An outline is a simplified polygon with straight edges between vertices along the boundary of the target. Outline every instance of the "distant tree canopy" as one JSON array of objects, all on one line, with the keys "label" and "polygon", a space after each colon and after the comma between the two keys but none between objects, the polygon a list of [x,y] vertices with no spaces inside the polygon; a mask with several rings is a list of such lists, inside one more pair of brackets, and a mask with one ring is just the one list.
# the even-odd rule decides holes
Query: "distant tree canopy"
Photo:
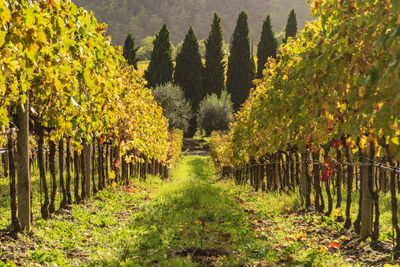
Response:
[{"label": "distant tree canopy", "polygon": [[123,45],[124,39],[130,32],[135,36],[138,41],[155,34],[163,24],[167,24],[171,33],[171,41],[176,45],[183,40],[188,27],[192,25],[196,31],[197,37],[201,40],[206,39],[208,35],[210,22],[212,19],[214,12],[218,13],[222,20],[225,42],[228,42],[236,23],[237,14],[243,9],[248,13],[249,17],[250,37],[251,35],[256,43],[259,40],[261,29],[260,21],[264,20],[267,13],[271,13],[271,19],[274,25],[274,32],[280,32],[285,27],[286,23],[287,15],[293,7],[296,11],[299,25],[304,25],[305,21],[311,19],[309,8],[305,0],[245,0],[204,0],[200,1],[196,0],[171,0],[167,1],[153,0],[74,0],[76,4],[94,12],[99,21],[108,24],[108,34],[113,37],[113,43],[117,45]]},{"label": "distant tree canopy", "polygon": [[278,44],[273,31],[272,30],[272,26],[270,18],[270,16],[269,15],[265,21],[264,20],[260,41],[258,45],[257,53],[258,63],[257,72],[257,76],[258,78],[262,78],[263,74],[263,70],[266,63],[269,57],[270,57],[276,58],[277,48]]},{"label": "distant tree canopy", "polygon": [[[185,96],[191,103],[193,111],[197,110],[199,104],[205,95],[203,91],[202,82],[203,66],[199,48],[199,44],[193,29],[191,26],[187,33],[180,52],[179,53],[176,58],[176,64],[174,76],[174,83],[182,87]],[[192,137],[196,131],[196,119],[192,118],[190,122],[189,128],[186,134],[187,136]]]},{"label": "distant tree canopy", "polygon": [[141,41],[141,45],[137,52],[137,57],[138,55],[139,60],[150,60],[152,51],[153,49],[153,43],[155,39],[155,35],[151,36],[148,36],[142,39]]},{"label": "distant tree canopy", "polygon": [[287,23],[285,30],[285,38],[283,42],[286,43],[289,37],[293,37],[296,36],[298,30],[297,25],[297,17],[294,9],[292,9],[290,13],[288,18]]},{"label": "distant tree canopy", "polygon": [[208,94],[216,93],[219,97],[222,91],[225,87],[224,83],[225,79],[224,72],[225,74],[225,64],[223,61],[224,56],[223,47],[224,45],[221,21],[217,14],[214,14],[214,17],[208,39],[206,41],[205,67],[203,78],[203,85],[204,91]]},{"label": "distant tree canopy", "polygon": [[199,128],[205,131],[206,135],[209,136],[211,135],[212,131],[225,131],[229,130],[229,126],[232,121],[232,117],[233,109],[231,100],[231,96],[223,89],[219,98],[216,94],[208,95],[200,102],[199,109],[197,115],[197,120]]},{"label": "distant tree canopy", "polygon": [[126,60],[127,60],[128,64],[133,66],[136,70],[137,68],[137,63],[139,60],[137,57],[137,52],[139,48],[135,48],[135,40],[130,33],[127,37],[125,40],[123,48],[123,55]]},{"label": "distant tree canopy", "polygon": [[228,63],[226,87],[228,92],[232,97],[233,106],[235,110],[239,109],[242,103],[246,100],[249,95],[250,89],[252,85],[252,80],[254,77],[254,63],[250,54],[249,32],[248,23],[248,15],[244,11],[239,14],[237,25],[233,34],[232,41]]},{"label": "distant tree canopy", "polygon": [[170,129],[177,128],[185,132],[189,129],[189,122],[192,117],[192,108],[190,103],[184,96],[182,88],[178,86],[171,83],[166,83],[168,84],[158,86],[153,90],[153,94],[155,99],[161,106],[163,110],[163,114],[169,121],[169,125]]},{"label": "distant tree canopy", "polygon": [[153,50],[151,56],[150,62],[148,68],[145,72],[144,76],[147,81],[150,88],[154,88],[157,86],[165,84],[172,81],[173,69],[173,65],[171,55],[171,47],[169,37],[169,32],[166,25],[163,26],[159,33],[154,40],[153,45]]},{"label": "distant tree canopy", "polygon": [[199,49],[199,45],[196,36],[192,27],[190,27],[187,33],[181,50],[176,58],[176,64],[174,76],[174,83],[182,87],[186,98],[191,102],[194,109],[197,108],[201,100],[205,95],[202,89],[202,85],[201,78],[203,71],[203,66]]}]

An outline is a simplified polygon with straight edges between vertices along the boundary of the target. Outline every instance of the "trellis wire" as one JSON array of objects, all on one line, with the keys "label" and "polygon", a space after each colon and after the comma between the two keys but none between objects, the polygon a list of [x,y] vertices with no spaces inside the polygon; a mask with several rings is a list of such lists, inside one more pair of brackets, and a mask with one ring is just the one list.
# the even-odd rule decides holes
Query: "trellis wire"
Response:
[{"label": "trellis wire", "polygon": [[[333,160],[331,161],[335,164],[333,165],[356,166],[360,167],[367,166],[371,166],[383,169],[387,171],[397,173],[395,174],[400,174],[400,169],[396,167],[392,167],[385,165],[381,163],[370,162],[360,163],[340,162],[338,162]],[[250,167],[265,166],[276,164],[286,165],[291,164],[300,164],[304,163],[316,165],[325,165],[325,163],[317,161],[310,161],[298,162],[294,161],[292,162],[270,162],[263,164],[251,164]]]}]

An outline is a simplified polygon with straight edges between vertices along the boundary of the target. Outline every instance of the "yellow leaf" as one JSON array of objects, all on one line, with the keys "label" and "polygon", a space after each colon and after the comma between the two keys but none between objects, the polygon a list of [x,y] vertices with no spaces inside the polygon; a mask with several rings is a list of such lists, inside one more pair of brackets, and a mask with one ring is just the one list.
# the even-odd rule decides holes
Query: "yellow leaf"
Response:
[{"label": "yellow leaf", "polygon": [[28,51],[31,52],[35,52],[39,50],[39,48],[38,44],[34,43],[31,43],[28,48]]},{"label": "yellow leaf", "polygon": [[326,254],[328,252],[325,248],[321,247],[319,251],[319,253],[324,254]]},{"label": "yellow leaf", "polygon": [[2,46],[5,40],[6,32],[4,31],[0,31],[0,46]]},{"label": "yellow leaf", "polygon": [[359,89],[359,95],[360,97],[364,97],[366,92],[366,88],[361,86]]},{"label": "yellow leaf", "polygon": [[395,137],[391,139],[391,143],[392,143],[398,146],[400,145],[399,138],[397,137]]},{"label": "yellow leaf", "polygon": [[362,149],[366,149],[367,147],[367,145],[368,141],[366,136],[364,135],[361,139],[360,137],[360,141],[359,145]]},{"label": "yellow leaf", "polygon": [[47,37],[46,33],[42,30],[41,29],[37,31],[38,42],[45,43],[47,43]]},{"label": "yellow leaf", "polygon": [[0,15],[0,19],[1,25],[7,25],[5,24],[11,20],[11,13],[9,9],[5,7],[1,10]]}]

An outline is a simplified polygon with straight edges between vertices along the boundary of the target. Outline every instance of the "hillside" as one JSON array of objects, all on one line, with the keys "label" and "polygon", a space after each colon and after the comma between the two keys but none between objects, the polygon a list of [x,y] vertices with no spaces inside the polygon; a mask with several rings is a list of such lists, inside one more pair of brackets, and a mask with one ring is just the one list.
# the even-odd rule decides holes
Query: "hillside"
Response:
[{"label": "hillside", "polygon": [[130,31],[139,41],[147,36],[152,35],[158,32],[162,24],[166,23],[170,29],[172,41],[175,45],[182,41],[189,25],[193,26],[199,39],[203,39],[207,37],[212,18],[213,12],[217,12],[221,17],[223,22],[225,41],[228,42],[235,26],[237,17],[241,10],[246,10],[249,16],[249,22],[251,33],[255,43],[258,42],[261,29],[262,21],[266,18],[267,14],[271,15],[275,33],[279,33],[285,25],[289,12],[293,7],[296,10],[299,28],[303,28],[305,21],[311,19],[308,5],[305,0],[219,0],[217,1],[209,0],[97,0],[74,0],[77,5],[93,11],[100,22],[104,22],[108,24],[108,34],[112,36],[114,44],[118,45],[122,45],[125,37]]}]

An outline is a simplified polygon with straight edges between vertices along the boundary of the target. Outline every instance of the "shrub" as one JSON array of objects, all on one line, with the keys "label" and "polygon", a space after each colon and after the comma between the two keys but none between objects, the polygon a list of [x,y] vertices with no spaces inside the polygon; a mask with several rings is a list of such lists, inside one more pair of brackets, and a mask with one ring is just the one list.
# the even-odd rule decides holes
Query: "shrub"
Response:
[{"label": "shrub", "polygon": [[153,90],[154,99],[160,104],[163,109],[163,114],[169,121],[169,125],[171,129],[176,128],[186,132],[189,126],[189,121],[192,116],[192,112],[190,103],[185,99],[184,94],[181,87],[172,84],[172,83],[168,83],[157,87]]},{"label": "shrub", "polygon": [[211,135],[212,131],[226,131],[229,129],[229,125],[232,120],[233,107],[231,102],[230,95],[225,91],[223,91],[220,98],[215,94],[209,95],[204,98],[200,103],[199,109],[197,117],[198,122],[198,126],[205,131],[207,136]]}]

